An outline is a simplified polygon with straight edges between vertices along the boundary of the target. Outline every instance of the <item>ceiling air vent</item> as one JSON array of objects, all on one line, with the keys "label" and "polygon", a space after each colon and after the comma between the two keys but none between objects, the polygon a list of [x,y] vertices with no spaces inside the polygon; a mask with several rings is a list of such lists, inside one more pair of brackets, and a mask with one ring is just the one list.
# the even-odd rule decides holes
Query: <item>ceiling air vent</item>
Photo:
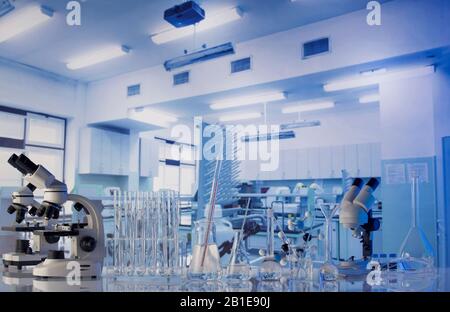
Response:
[{"label": "ceiling air vent", "polygon": [[231,73],[236,73],[249,70],[251,69],[251,58],[249,57],[234,61],[231,62]]},{"label": "ceiling air vent", "polygon": [[303,58],[307,58],[319,55],[330,52],[330,45],[329,38],[324,38],[320,39],[304,43],[303,46]]},{"label": "ceiling air vent", "polygon": [[173,75],[173,85],[175,86],[189,83],[190,74],[189,71],[188,71]]},{"label": "ceiling air vent", "polygon": [[141,94],[141,85],[139,84],[134,84],[136,85],[131,85],[127,87],[127,96],[130,97],[136,96]]}]

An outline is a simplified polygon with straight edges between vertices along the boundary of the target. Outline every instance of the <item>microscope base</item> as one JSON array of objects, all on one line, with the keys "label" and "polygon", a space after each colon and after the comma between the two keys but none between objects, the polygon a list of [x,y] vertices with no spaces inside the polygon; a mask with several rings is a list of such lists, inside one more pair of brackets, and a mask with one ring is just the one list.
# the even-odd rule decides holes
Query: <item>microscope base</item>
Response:
[{"label": "microscope base", "polygon": [[45,256],[43,257],[42,255],[38,254],[13,253],[7,253],[2,256],[4,267],[7,268],[11,267],[15,267],[19,270],[20,270],[24,267],[29,266],[33,266],[37,265],[45,260]]},{"label": "microscope base", "polygon": [[37,277],[48,278],[76,278],[77,274],[76,269],[78,263],[80,270],[78,277],[81,278],[93,278],[93,279],[101,277],[102,271],[102,263],[87,260],[71,259],[46,259],[44,262],[34,267],[33,272],[33,276]]}]

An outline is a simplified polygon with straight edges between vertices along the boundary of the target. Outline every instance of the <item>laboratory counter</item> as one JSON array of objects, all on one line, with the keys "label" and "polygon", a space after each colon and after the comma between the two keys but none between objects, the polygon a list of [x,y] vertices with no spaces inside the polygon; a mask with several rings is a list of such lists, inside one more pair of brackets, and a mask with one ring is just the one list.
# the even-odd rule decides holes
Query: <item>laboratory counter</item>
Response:
[{"label": "laboratory counter", "polygon": [[434,277],[420,275],[399,273],[376,276],[363,276],[348,278],[341,278],[334,282],[319,282],[318,277],[311,281],[290,279],[287,268],[279,281],[267,281],[261,282],[254,278],[249,281],[221,281],[215,282],[193,281],[178,277],[171,278],[139,277],[104,277],[94,280],[81,280],[79,286],[74,282],[63,279],[57,280],[46,280],[33,278],[30,273],[24,273],[18,274],[5,271],[1,273],[0,292],[137,292],[450,292],[450,269],[439,269]]}]

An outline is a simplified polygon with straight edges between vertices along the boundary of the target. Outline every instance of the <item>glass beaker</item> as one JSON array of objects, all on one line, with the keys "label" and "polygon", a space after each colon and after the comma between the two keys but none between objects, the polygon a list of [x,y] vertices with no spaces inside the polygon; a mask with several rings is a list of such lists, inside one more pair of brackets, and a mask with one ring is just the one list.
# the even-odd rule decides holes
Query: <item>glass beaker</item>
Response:
[{"label": "glass beaker", "polygon": [[192,249],[192,259],[189,267],[188,276],[189,279],[211,280],[216,280],[219,278],[221,269],[220,260],[220,256],[216,242],[216,228],[213,221],[210,222],[205,219],[195,222],[194,243]]},{"label": "glass beaker", "polygon": [[405,271],[416,272],[421,272],[435,268],[434,267],[434,253],[433,248],[419,224],[418,214],[419,214],[419,177],[412,177],[411,182],[411,225],[399,251],[400,259],[400,268]]},{"label": "glass beaker", "polygon": [[233,243],[230,260],[229,264],[226,271],[226,280],[238,280],[245,281],[250,279],[250,268],[248,258],[242,251],[242,231],[236,231],[234,235]]},{"label": "glass beaker", "polygon": [[324,229],[325,227],[325,260],[323,264],[320,269],[320,276],[321,280],[326,281],[333,281],[337,280],[338,276],[338,268],[334,264],[332,260],[332,219],[339,207],[339,204],[335,203],[321,203],[319,206],[324,216],[325,220]]}]

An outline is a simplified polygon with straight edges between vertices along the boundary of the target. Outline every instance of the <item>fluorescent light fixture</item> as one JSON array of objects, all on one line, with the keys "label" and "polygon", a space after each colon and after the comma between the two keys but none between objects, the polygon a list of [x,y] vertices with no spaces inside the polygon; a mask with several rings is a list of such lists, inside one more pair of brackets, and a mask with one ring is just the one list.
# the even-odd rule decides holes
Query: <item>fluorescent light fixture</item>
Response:
[{"label": "fluorescent light fixture", "polygon": [[4,16],[0,20],[0,43],[6,41],[11,38],[17,35],[27,31],[37,26],[50,19],[53,15],[53,11],[47,7],[36,5],[31,5],[18,10]]},{"label": "fluorescent light fixture", "polygon": [[292,106],[288,106],[283,108],[282,111],[283,114],[298,113],[303,112],[320,110],[327,109],[335,107],[335,103],[331,101],[326,101],[324,102],[311,102],[303,104]]},{"label": "fluorescent light fixture", "polygon": [[113,59],[127,54],[131,51],[128,47],[124,46],[112,46],[107,48],[106,48],[86,54],[71,60],[67,63],[67,68],[74,70],[80,69]]},{"label": "fluorescent light fixture", "polygon": [[292,131],[284,131],[268,133],[263,133],[256,135],[245,136],[241,138],[242,143],[243,142],[251,142],[264,141],[279,140],[292,139],[296,137],[295,132],[291,130]]},{"label": "fluorescent light fixture", "polygon": [[387,82],[399,79],[411,77],[420,76],[426,75],[434,72],[434,66],[428,66],[424,67],[414,68],[410,69],[396,72],[388,72],[384,74],[371,75],[359,77],[360,78],[346,80],[329,83],[324,85],[324,89],[326,92],[330,92],[343,90],[364,87],[378,84],[381,82]]},{"label": "fluorescent light fixture", "polygon": [[131,119],[150,124],[162,127],[168,127],[170,124],[178,121],[178,118],[168,113],[148,108],[137,108],[129,110],[128,117]]},{"label": "fluorescent light fixture", "polygon": [[280,127],[281,130],[289,130],[302,128],[317,127],[321,125],[321,122],[318,120],[306,121],[308,120],[302,120],[304,121],[295,122],[287,124],[282,124]]},{"label": "fluorescent light fixture", "polygon": [[185,37],[194,35],[194,32],[200,32],[214,28],[234,21],[240,19],[243,15],[242,11],[237,7],[232,8],[224,10],[217,13],[218,14],[207,15],[205,19],[199,23],[195,27],[172,28],[157,34],[151,35],[151,38],[154,43],[159,45]]},{"label": "fluorescent light fixture", "polygon": [[369,95],[363,96],[359,98],[359,102],[362,104],[371,103],[379,102],[380,100],[380,95],[378,94],[373,94]]},{"label": "fluorescent light fixture", "polygon": [[287,98],[286,93],[282,92],[277,92],[275,93],[261,94],[257,95],[253,95],[227,99],[215,102],[210,105],[210,108],[214,110],[219,110],[249,105],[265,103],[276,101],[283,100]]},{"label": "fluorescent light fixture", "polygon": [[261,118],[262,116],[262,114],[258,112],[252,112],[250,113],[240,113],[225,115],[219,117],[219,120],[222,122],[237,121],[241,120],[245,120]]}]

